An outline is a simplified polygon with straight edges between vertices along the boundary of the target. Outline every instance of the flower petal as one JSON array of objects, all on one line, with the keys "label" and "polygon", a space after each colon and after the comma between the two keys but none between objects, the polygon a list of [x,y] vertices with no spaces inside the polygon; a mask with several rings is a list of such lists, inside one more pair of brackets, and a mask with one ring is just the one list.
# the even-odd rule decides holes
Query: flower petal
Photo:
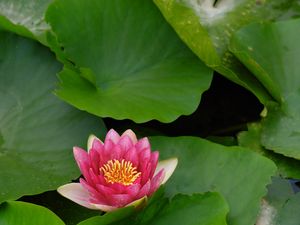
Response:
[{"label": "flower petal", "polygon": [[128,150],[134,146],[132,139],[128,136],[124,135],[126,136],[122,136],[119,141],[118,144],[122,148],[123,152],[127,152]]},{"label": "flower petal", "polygon": [[114,129],[110,129],[106,136],[105,141],[106,142],[108,141],[106,140],[110,140],[115,144],[117,144],[120,138],[120,136]]},{"label": "flower petal", "polygon": [[86,179],[89,179],[89,174],[90,162],[88,153],[84,150],[78,147],[74,147],[73,150],[74,157],[79,168],[81,172]]},{"label": "flower petal", "polygon": [[88,139],[87,146],[87,150],[88,152],[92,149],[94,140],[96,140],[102,143],[103,145],[103,143],[100,139],[95,136],[96,135],[91,134]]},{"label": "flower petal", "polygon": [[91,204],[94,208],[95,209],[102,210],[100,211],[107,212],[111,212],[116,210],[119,208],[107,205],[97,204],[91,203]]},{"label": "flower petal", "polygon": [[136,144],[137,143],[137,139],[136,135],[131,129],[127,129],[121,136],[121,137],[126,136],[127,136],[132,140],[133,144]]},{"label": "flower petal", "polygon": [[178,159],[176,158],[171,158],[166,160],[160,161],[159,161],[155,171],[155,175],[160,172],[160,170],[164,169],[165,173],[164,179],[162,180],[161,184],[167,183],[166,182],[170,177],[173,173],[178,163]]},{"label": "flower petal", "polygon": [[151,147],[149,141],[147,137],[145,137],[141,139],[136,143],[136,148],[138,153],[144,149],[151,149]]},{"label": "flower petal", "polygon": [[84,189],[80,183],[71,183],[59,187],[57,190],[61,195],[78,204],[87,208],[94,209],[99,209],[90,203],[89,200],[89,195],[88,191]]}]

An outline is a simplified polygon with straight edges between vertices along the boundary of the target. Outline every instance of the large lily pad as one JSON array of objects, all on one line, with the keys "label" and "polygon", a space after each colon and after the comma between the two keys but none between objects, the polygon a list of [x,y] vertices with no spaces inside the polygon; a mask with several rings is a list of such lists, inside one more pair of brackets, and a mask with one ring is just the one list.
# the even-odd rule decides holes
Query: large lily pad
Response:
[{"label": "large lily pad", "polygon": [[[230,39],[233,33],[243,26],[250,23],[257,21],[274,19],[280,17],[296,16],[300,16],[300,10],[289,12],[297,0],[285,1],[287,0],[267,0],[263,1],[247,0],[240,0],[238,1],[232,0],[154,0],[164,15],[167,21],[171,24],[182,39],[206,64],[236,83],[241,85],[251,91],[264,103],[270,98],[269,94],[259,82],[235,57],[228,49]],[[275,98],[278,96],[271,96]]]},{"label": "large lily pad", "polygon": [[23,195],[36,194],[48,190],[52,190],[65,183],[69,182],[78,176],[79,172],[74,162],[72,154],[72,146],[77,145],[84,146],[90,133],[97,133],[101,136],[105,130],[104,126],[100,119],[94,118],[67,105],[54,96],[52,92],[57,81],[55,74],[61,69],[61,65],[55,61],[54,57],[48,50],[33,42],[7,33],[0,33],[0,133],[2,137],[0,148],[0,202],[18,198]]},{"label": "large lily pad", "polygon": [[46,208],[36,205],[28,203],[15,201],[10,201],[4,203],[0,205],[0,225],[39,225],[45,224],[50,225],[66,225],[63,221],[52,212]]},{"label": "large lily pad", "polygon": [[270,177],[276,172],[276,167],[272,161],[246,149],[241,147],[228,147],[209,142],[209,141],[193,137],[180,137],[176,138],[158,137],[153,137],[151,140],[154,149],[159,149],[161,158],[178,157],[178,165],[174,173],[170,179],[166,184],[166,192],[169,196],[178,193],[190,193],[212,191],[220,192],[225,198],[229,204],[230,210],[228,217],[229,224],[236,225],[245,225],[254,224],[259,208],[261,198],[265,195],[266,191],[265,187],[270,181]]},{"label": "large lily pad", "polygon": [[92,0],[88,1],[82,0],[62,0],[56,1],[49,7],[46,17],[58,39],[59,43],[64,50],[65,57],[74,63],[77,70],[66,68],[59,74],[60,80],[59,88],[56,92],[58,96],[67,102],[79,108],[102,117],[112,117],[116,119],[131,119],[137,122],[143,122],[154,119],[164,122],[171,122],[181,115],[191,114],[197,107],[200,101],[201,94],[209,87],[212,76],[212,70],[208,69],[181,41],[172,29],[164,20],[160,13],[152,2],[148,0]]},{"label": "large lily pad", "polygon": [[154,225],[175,224],[198,225],[226,225],[226,216],[229,210],[226,202],[220,194],[216,193],[205,193],[203,194],[195,194],[191,196],[185,195],[177,195],[170,201],[163,201],[161,199],[152,203],[143,211],[137,215],[134,215],[118,221],[119,217],[124,215],[125,209],[120,210],[120,214],[118,211],[111,214],[91,218],[82,222],[77,225],[115,225],[119,224],[126,225]]},{"label": "large lily pad", "polygon": [[0,0],[0,27],[5,29],[27,37],[36,39],[45,44],[47,43],[46,38],[46,34],[50,27],[45,21],[44,18],[45,11],[52,0]]},{"label": "large lily pad", "polygon": [[242,29],[234,36],[231,48],[234,53],[256,76],[267,89],[274,95],[278,96],[278,103],[269,103],[267,106],[268,111],[267,116],[263,122],[261,142],[265,148],[293,158],[300,159],[300,100],[300,66],[299,62],[300,50],[299,40],[300,20],[297,19],[293,20],[271,24],[254,24]]},{"label": "large lily pad", "polygon": [[244,131],[239,133],[238,136],[238,144],[241,146],[246,147],[250,149],[271,159],[275,163],[278,168],[278,173],[281,177],[290,178],[300,179],[300,161],[293,158],[283,156],[282,154],[279,154],[272,151],[266,150],[261,144],[261,133],[262,127],[261,123],[251,123],[253,124],[248,124],[248,131]]}]

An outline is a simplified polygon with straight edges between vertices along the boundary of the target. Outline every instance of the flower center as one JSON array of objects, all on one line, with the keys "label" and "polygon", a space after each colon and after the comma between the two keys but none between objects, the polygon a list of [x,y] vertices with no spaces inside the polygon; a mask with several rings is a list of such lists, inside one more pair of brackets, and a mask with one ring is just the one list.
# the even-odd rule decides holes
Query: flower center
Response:
[{"label": "flower center", "polygon": [[113,159],[115,160],[110,160],[100,168],[100,172],[102,172],[107,183],[118,183],[122,184],[126,186],[133,184],[134,181],[140,176],[141,172],[138,172],[136,167],[134,167],[130,161],[125,161],[124,159],[120,162],[119,160]]}]

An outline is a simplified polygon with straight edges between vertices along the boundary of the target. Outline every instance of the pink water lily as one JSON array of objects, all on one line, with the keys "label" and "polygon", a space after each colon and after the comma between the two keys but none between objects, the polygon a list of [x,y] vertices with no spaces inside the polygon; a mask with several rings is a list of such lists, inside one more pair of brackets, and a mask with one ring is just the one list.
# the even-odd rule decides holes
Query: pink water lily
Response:
[{"label": "pink water lily", "polygon": [[177,165],[177,159],[173,158],[158,162],[159,154],[157,151],[151,152],[151,148],[147,137],[137,140],[135,133],[131,130],[126,130],[121,136],[112,129],[107,133],[104,143],[99,139],[93,135],[90,136],[88,142],[88,152],[78,147],[73,148],[74,157],[82,173],[84,178],[80,178],[80,183],[72,183],[64,185],[58,188],[58,192],[65,197],[85,207],[92,209],[96,209],[108,212],[123,207],[132,205],[137,206],[141,204],[159,188],[163,184],[167,181],[174,171]]}]

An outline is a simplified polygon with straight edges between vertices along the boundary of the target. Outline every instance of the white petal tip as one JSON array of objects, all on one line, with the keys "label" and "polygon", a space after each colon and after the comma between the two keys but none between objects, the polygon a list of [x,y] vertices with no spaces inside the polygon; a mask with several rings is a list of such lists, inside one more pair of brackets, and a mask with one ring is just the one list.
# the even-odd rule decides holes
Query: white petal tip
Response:
[{"label": "white petal tip", "polygon": [[99,142],[103,142],[93,134],[89,135],[89,136],[87,144],[87,150],[90,151],[91,147],[92,149],[93,143],[95,139],[101,141]]},{"label": "white petal tip", "polygon": [[159,162],[158,163],[155,174],[156,173],[157,173],[162,169],[164,169],[165,173],[164,179],[162,180],[161,184],[163,184],[167,182],[167,181],[171,176],[175,170],[176,168],[178,163],[178,159],[176,158],[171,158],[169,159],[163,160]]},{"label": "white petal tip", "polygon": [[128,129],[121,135],[124,136],[126,135],[127,136],[131,139],[134,144],[138,143],[137,142],[137,139],[136,134],[130,129]]},{"label": "white petal tip", "polygon": [[93,209],[97,209],[89,203],[89,193],[82,187],[80,183],[71,183],[69,184],[68,184],[61,186],[57,189],[58,193],[72,201],[78,204],[87,208]]}]

